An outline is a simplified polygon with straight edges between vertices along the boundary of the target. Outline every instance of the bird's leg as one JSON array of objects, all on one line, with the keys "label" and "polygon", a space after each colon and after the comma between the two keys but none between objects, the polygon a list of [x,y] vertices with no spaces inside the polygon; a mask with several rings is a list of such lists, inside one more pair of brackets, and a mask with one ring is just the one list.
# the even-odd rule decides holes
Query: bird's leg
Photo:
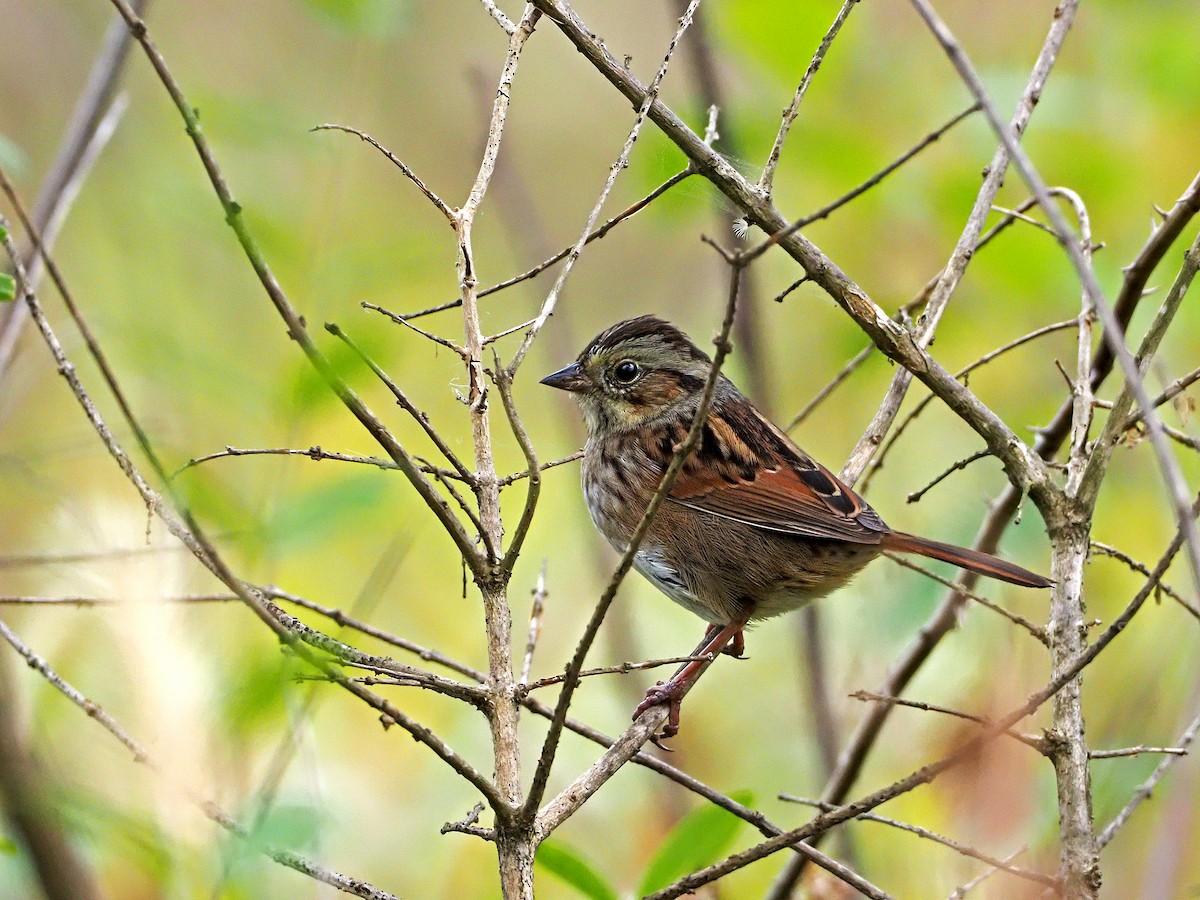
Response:
[{"label": "bird's leg", "polygon": [[744,650],[742,631],[746,621],[740,620],[724,626],[710,625],[703,639],[692,655],[697,658],[680,667],[667,683],[659,682],[648,690],[645,697],[632,715],[635,720],[647,710],[662,703],[670,704],[668,719],[661,734],[655,737],[654,741],[657,745],[659,738],[669,738],[678,733],[682,697],[695,681],[711,659],[724,650],[733,641],[733,650]]},{"label": "bird's leg", "polygon": [[745,652],[745,643],[744,630],[739,628],[728,645],[723,649],[723,653],[737,659],[746,659]]}]

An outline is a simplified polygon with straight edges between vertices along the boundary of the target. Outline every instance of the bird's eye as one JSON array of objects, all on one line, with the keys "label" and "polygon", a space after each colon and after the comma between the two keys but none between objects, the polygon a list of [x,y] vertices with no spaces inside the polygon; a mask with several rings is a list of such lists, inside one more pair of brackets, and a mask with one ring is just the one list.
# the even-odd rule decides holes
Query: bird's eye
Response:
[{"label": "bird's eye", "polygon": [[619,363],[613,370],[614,377],[619,383],[626,384],[632,383],[640,374],[640,368],[634,361],[627,360]]}]

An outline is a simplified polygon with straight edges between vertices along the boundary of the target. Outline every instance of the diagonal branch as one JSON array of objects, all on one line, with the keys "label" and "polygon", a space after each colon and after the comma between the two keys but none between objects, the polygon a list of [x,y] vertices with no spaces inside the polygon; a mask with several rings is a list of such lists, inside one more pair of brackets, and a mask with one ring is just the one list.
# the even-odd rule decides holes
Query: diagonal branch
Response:
[{"label": "diagonal branch", "polygon": [[[566,676],[541,753],[524,811],[525,815],[532,816],[543,797],[567,713],[589,650],[625,576],[628,572],[655,516],[687,459],[698,444],[724,362],[732,348],[729,339],[735,317],[741,271],[740,260],[732,259],[729,295],[721,330],[714,342],[717,351],[687,435],[675,450],[671,460],[636,527],[613,575],[597,603],[566,671]],[[566,818],[596,790],[656,732],[667,712],[663,707],[652,707],[646,711],[604,757],[537,815],[537,830],[543,837]],[[595,776],[584,786],[581,781],[589,778],[589,773]]]},{"label": "diagonal branch", "polygon": [[287,326],[289,336],[298,344],[313,366],[342,402],[396,463],[453,540],[467,565],[474,571],[481,571],[484,561],[470,536],[432,484],[415,462],[383,424],[358,396],[342,379],[313,341],[301,316],[290,302],[245,224],[241,207],[235,200],[206,138],[201,130],[196,110],[187,100],[161,54],[151,39],[146,25],[126,0],[111,0],[142,48],[185,123],[185,129],[196,149],[230,226],[270,300]]},{"label": "diagonal branch", "polygon": [[[251,838],[250,831],[236,821],[213,802],[178,784],[173,784],[209,819],[278,863],[345,892],[371,900],[398,900],[395,896],[359,879],[344,875],[287,850],[264,845]],[[38,655],[13,631],[0,620],[0,636],[24,658],[29,667],[35,670],[51,685],[111,734],[132,753],[134,761],[146,766],[157,775],[171,782],[163,768],[129,732],[97,703],[87,697],[59,675],[43,658]]]},{"label": "diagonal branch", "polygon": [[[1043,464],[1001,419],[917,345],[908,331],[886,314],[841,269],[804,236],[795,232],[780,240],[779,246],[802,265],[806,273],[846,311],[885,354],[916,374],[985,440],[992,452],[1001,460],[1010,479],[1040,502],[1051,502],[1057,491]],[[770,235],[786,229],[789,223],[773,204],[658,99],[649,104],[647,116],[683,151],[702,174],[746,213],[751,222]],[[605,78],[632,102],[640,105],[648,99],[646,88],[600,42],[565,0],[532,0]]]}]

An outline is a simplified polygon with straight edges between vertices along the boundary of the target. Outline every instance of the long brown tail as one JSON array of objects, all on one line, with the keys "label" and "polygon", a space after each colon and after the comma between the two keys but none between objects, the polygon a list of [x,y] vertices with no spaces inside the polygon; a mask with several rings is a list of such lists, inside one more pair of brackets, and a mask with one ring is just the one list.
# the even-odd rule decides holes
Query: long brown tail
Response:
[{"label": "long brown tail", "polygon": [[887,550],[903,553],[912,553],[951,563],[979,574],[1022,586],[1041,588],[1049,587],[1053,582],[1047,578],[988,554],[900,532],[892,532],[883,539],[883,547]]}]

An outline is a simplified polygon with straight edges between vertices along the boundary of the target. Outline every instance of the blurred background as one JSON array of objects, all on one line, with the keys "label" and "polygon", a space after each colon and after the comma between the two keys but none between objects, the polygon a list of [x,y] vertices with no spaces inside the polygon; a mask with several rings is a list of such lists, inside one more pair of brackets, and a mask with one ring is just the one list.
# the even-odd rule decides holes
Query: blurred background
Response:
[{"label": "blurred background", "polygon": [[[172,773],[274,842],[406,897],[498,897],[492,847],[437,828],[463,816],[477,798],[445,765],[340,690],[301,680],[271,634],[239,603],[183,605],[158,600],[220,588],[147,514],[81,414],[36,333],[27,331],[0,386],[0,595],[115,597],[109,608],[0,606],[0,616],[64,676],[121,721]],[[279,281],[312,326],[334,321],[372,353],[466,459],[472,454],[458,357],[359,305],[413,312],[456,296],[455,243],[441,216],[376,152],[350,135],[309,130],[328,121],[364,129],[397,154],[452,206],[462,204],[474,177],[507,40],[480,4],[366,0],[214,0],[201,4],[152,3],[150,31],[192,103]],[[133,52],[123,80],[130,108],[81,191],[58,242],[57,260],[144,423],[171,467],[227,446],[379,452],[293,346],[236,244],[176,113],[141,52]],[[482,607],[445,535],[399,473],[301,457],[215,459],[181,475],[179,484],[243,577],[303,594],[483,668]],[[1200,159],[1200,14],[1191,0],[1099,0],[1085,4],[1034,115],[1025,143],[1047,180],[1079,191],[1090,212],[1100,281],[1110,297],[1157,218],[1194,178]],[[316,897],[331,891],[236,844],[3,647],[16,698],[0,712],[18,725],[54,785],[70,835],[111,897]],[[575,241],[634,119],[628,104],[544,21],[521,58],[498,174],[477,221],[475,244],[481,286],[505,279]],[[967,93],[907,2],[876,0],[856,7],[808,91],[775,180],[779,208],[797,218],[851,189],[969,104]],[[650,311],[674,320],[704,345],[719,325],[727,274],[701,234],[727,241],[731,210],[707,183],[693,177],[585,251],[514,389],[541,459],[577,450],[583,433],[571,400],[536,384],[612,321]],[[672,763],[791,827],[810,815],[775,795],[819,796],[823,783],[797,615],[754,629],[745,662],[720,659],[688,699]],[[715,92],[720,101],[721,150],[756,178],[796,84],[840,3],[712,0],[682,44],[661,96],[699,132]],[[805,233],[888,311],[913,298],[950,255],[996,144],[982,118],[974,115],[885,182]],[[102,0],[0,0],[0,161],[28,200],[37,193],[113,13]],[[772,303],[800,272],[780,251],[759,262],[728,374],[785,424],[867,341],[831,300],[809,284]],[[1006,857],[1052,872],[1057,862],[1057,809],[1050,765],[1016,742],[997,742],[981,757],[882,810]],[[1091,746],[1170,745],[1191,716],[1200,628],[1174,601],[1146,607],[1083,681]],[[1080,290],[1067,260],[1044,231],[1018,224],[975,258],[942,324],[933,353],[951,371],[1031,329],[1078,314]],[[517,641],[523,643],[531,590],[544,560],[549,593],[534,677],[559,673],[617,559],[593,532],[572,464],[547,472],[541,506],[511,586]],[[849,691],[874,688],[944,593],[934,582],[882,560],[821,607],[835,726],[844,738],[866,709]],[[994,459],[976,463],[910,506],[904,497],[982,445],[966,426],[935,403],[898,444],[870,485],[869,500],[895,528],[968,544],[1004,478]],[[630,765],[555,835],[561,852],[588,860],[620,894],[636,891],[679,820],[703,804],[680,788]],[[999,617],[973,606],[911,685],[909,696],[987,715],[1011,709],[1048,679],[1046,650]],[[1196,761],[1184,759],[1101,859],[1110,896],[1189,896],[1199,881]],[[1008,116],[1052,20],[1053,2],[938,3]],[[880,824],[855,823],[836,852],[897,897],[943,897],[984,866]],[[1074,370],[1074,332],[1064,330],[972,374],[970,387],[1026,439],[1068,395],[1054,359]],[[1148,443],[1117,451],[1093,535],[1152,565],[1174,532]],[[590,664],[686,654],[703,625],[634,575],[623,586]],[[868,423],[895,370],[877,353],[794,433],[801,445],[836,470]],[[580,0],[578,13],[643,80],[657,70],[682,4]],[[896,710],[852,796],[880,787],[954,748],[969,731],[946,717]],[[389,696],[486,771],[491,769],[487,725],[474,711],[408,688]],[[685,158],[648,124],[601,217],[614,215],[684,166]],[[573,711],[607,733],[618,733],[655,673],[588,679]],[[320,328],[313,330],[340,370],[416,454],[434,452],[366,369]],[[1102,828],[1160,759],[1143,755],[1093,764],[1095,819]],[[1099,557],[1089,567],[1089,615],[1108,623],[1142,582],[1119,563]],[[1200,312],[1185,303],[1150,381],[1154,389],[1198,365]],[[482,301],[485,330],[500,331],[535,316],[553,273]],[[56,297],[44,287],[45,304],[85,382],[127,446],[134,445]],[[1029,505],[1002,543],[1005,556],[1045,572],[1050,557],[1038,513]],[[38,896],[29,860],[0,828],[0,897]],[[721,897],[761,896],[784,860],[776,855],[720,883]],[[1045,594],[988,583],[987,596],[1039,623],[1047,617]],[[598,747],[567,735],[550,787],[557,790],[598,755]],[[524,464],[495,407],[498,467],[508,473]],[[1192,225],[1150,283],[1164,292],[1197,228]],[[543,868],[538,896],[574,897],[577,891]],[[420,324],[461,339],[459,313],[447,310]],[[1024,885],[999,875],[978,896],[1014,897]],[[543,723],[523,721],[530,771]],[[1027,196],[1013,174],[998,201],[1011,208]],[[1169,424],[1196,434],[1186,407],[1166,412]],[[755,840],[746,826],[728,829],[726,850]],[[525,489],[504,493],[511,530]],[[1192,485],[1200,476],[1195,454],[1182,458]],[[1138,335],[1156,305],[1149,302],[1132,325]],[[1191,590],[1184,565],[1167,579]]]}]

